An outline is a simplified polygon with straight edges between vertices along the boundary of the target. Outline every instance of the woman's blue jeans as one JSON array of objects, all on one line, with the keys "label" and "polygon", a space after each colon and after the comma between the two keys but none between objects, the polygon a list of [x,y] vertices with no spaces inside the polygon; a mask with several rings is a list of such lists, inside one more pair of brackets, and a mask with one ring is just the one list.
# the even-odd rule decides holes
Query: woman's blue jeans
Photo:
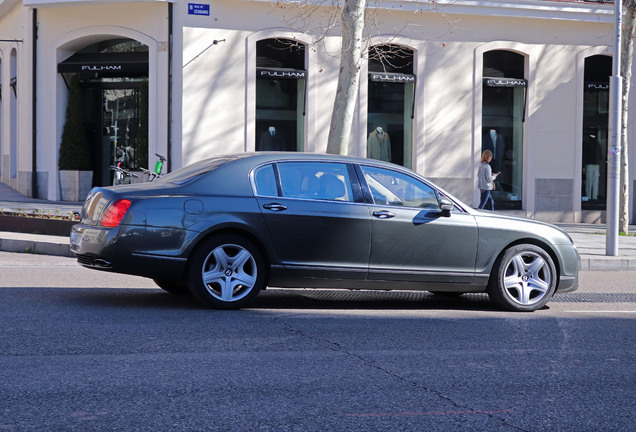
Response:
[{"label": "woman's blue jeans", "polygon": [[481,196],[480,200],[479,209],[485,209],[487,204],[490,203],[490,210],[494,210],[494,200],[492,196],[491,190],[481,190]]}]

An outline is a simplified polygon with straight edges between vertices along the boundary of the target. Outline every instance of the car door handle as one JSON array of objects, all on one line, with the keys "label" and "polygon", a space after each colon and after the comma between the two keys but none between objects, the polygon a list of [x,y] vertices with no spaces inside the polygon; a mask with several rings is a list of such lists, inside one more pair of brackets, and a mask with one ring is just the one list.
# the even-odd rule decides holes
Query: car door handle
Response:
[{"label": "car door handle", "polygon": [[377,211],[373,212],[373,216],[380,219],[387,219],[395,217],[395,214],[389,211],[383,210],[381,211]]},{"label": "car door handle", "polygon": [[267,204],[263,205],[263,209],[264,207],[265,209],[278,212],[279,211],[283,211],[287,209],[287,207],[286,206],[274,203],[270,204]]}]

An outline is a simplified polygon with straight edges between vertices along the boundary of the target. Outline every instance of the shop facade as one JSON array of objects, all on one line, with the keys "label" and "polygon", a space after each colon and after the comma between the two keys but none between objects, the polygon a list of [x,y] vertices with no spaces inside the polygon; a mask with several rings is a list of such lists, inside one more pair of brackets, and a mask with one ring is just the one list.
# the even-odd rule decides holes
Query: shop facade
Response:
[{"label": "shop facade", "polygon": [[[313,29],[327,28],[329,8],[317,8],[309,24],[292,4],[248,0],[184,1],[147,0],[134,2],[7,0],[0,2],[0,29],[12,39],[0,43],[2,181],[24,194],[59,200],[56,160],[63,126],[69,76],[77,75],[81,81],[86,109],[85,122],[93,156],[94,185],[111,184],[110,164],[119,163],[130,169],[155,166],[156,154],[167,155],[170,170],[218,154],[273,150],[325,152],[336,87],[340,39],[337,32],[325,34]],[[412,168],[470,204],[478,203],[476,172],[483,149],[493,151],[493,171],[501,172],[495,193],[496,209],[549,221],[598,222],[605,220],[609,92],[613,19],[613,5],[599,3],[527,0],[517,1],[438,2],[440,10],[426,10],[423,2],[384,3],[374,14],[377,35],[370,38],[362,67],[357,107],[348,154],[387,160]],[[636,179],[634,168],[628,178]]]}]

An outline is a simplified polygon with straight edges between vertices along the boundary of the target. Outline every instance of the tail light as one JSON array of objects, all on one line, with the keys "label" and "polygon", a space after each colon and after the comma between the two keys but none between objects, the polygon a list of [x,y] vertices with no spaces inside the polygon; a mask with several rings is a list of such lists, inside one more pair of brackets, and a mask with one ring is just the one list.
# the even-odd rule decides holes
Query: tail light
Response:
[{"label": "tail light", "polygon": [[131,204],[130,200],[121,199],[114,202],[108,207],[101,220],[101,225],[105,227],[117,227],[120,223],[129,208]]}]

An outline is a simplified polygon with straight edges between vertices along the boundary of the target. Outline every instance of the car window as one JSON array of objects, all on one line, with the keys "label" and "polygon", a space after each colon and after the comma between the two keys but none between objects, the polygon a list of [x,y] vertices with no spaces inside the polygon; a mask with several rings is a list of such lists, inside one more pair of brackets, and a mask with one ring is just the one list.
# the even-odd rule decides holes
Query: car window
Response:
[{"label": "car window", "polygon": [[270,196],[274,197],[278,196],[278,193],[276,183],[276,179],[274,169],[272,163],[261,167],[256,170],[254,174],[254,183],[257,195],[264,196]]},{"label": "car window", "polygon": [[372,196],[375,204],[384,205],[413,207],[429,209],[435,210],[440,208],[437,196],[435,190],[427,184],[400,172],[390,170],[376,167],[362,166],[361,169]]},{"label": "car window", "polygon": [[197,162],[184,167],[162,176],[155,181],[158,181],[179,184],[183,184],[187,182],[211,171],[223,165],[236,159],[236,157],[230,157],[221,157],[208,159]]},{"label": "car window", "polygon": [[318,162],[286,162],[277,164],[280,177],[283,197],[290,198],[310,199],[319,200],[329,200],[349,202],[353,201],[352,194],[351,184],[346,164],[340,163]]}]

